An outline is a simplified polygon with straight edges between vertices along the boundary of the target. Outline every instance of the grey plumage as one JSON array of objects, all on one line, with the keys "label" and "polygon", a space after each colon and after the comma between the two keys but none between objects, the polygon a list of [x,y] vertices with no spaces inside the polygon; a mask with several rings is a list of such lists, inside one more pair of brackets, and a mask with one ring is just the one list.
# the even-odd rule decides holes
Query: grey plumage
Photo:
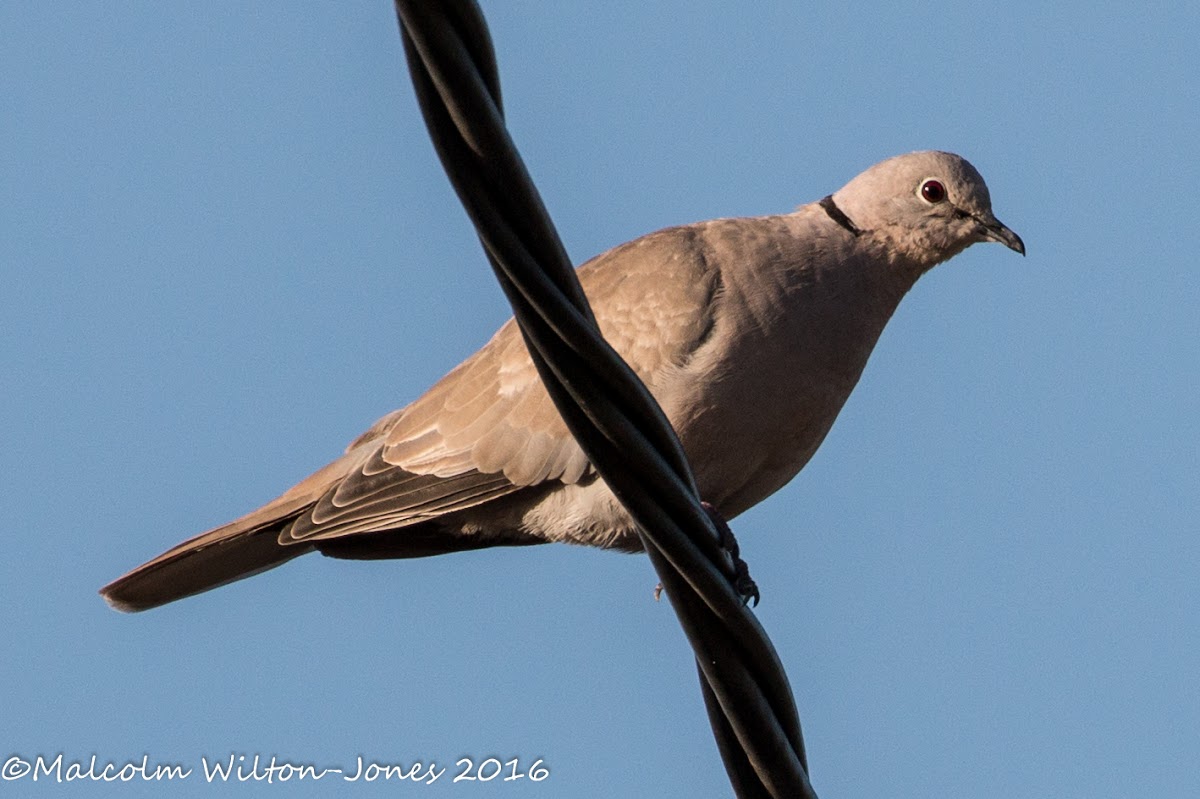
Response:
[{"label": "grey plumage", "polygon": [[[979,241],[998,241],[1023,254],[1022,240],[995,219],[984,180],[967,161],[951,153],[921,152],[890,159],[864,172],[831,197],[784,215],[717,220],[661,230],[615,248],[581,266],[578,273],[605,336],[645,382],[673,423],[692,464],[702,497],[730,519],[782,487],[804,466],[826,436],[898,302],[925,271]],[[411,404],[384,417],[350,445],[343,456],[249,515],[184,542],[101,589],[106,600],[121,610],[143,610],[262,571],[313,549],[338,558],[414,557],[491,546],[563,541],[633,551],[641,547],[630,519],[595,474],[553,407],[511,320],[483,347]]]}]

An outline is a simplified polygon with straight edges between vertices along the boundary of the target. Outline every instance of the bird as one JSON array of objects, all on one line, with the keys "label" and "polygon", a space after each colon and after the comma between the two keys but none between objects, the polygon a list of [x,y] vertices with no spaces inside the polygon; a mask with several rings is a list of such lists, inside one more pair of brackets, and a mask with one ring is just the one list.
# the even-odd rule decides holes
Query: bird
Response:
[{"label": "bird", "polygon": [[[701,499],[723,519],[732,519],[777,491],[799,473],[820,446],[861,375],[880,334],[901,300],[924,273],[976,243],[997,242],[1024,256],[1023,239],[995,218],[984,178],[966,159],[951,152],[920,151],[889,158],[867,169],[836,192],[784,214],[717,219],[659,230],[606,251],[576,269],[602,333],[644,382],[676,430],[695,476]],[[560,418],[539,378],[516,324],[510,319],[487,343],[410,404],[383,417],[346,447],[345,453],[256,511],[183,542],[100,589],[109,605],[124,612],[148,609],[262,572],[308,552],[349,559],[415,558],[490,547],[564,542],[637,553],[642,547],[635,524],[594,469]]]}]

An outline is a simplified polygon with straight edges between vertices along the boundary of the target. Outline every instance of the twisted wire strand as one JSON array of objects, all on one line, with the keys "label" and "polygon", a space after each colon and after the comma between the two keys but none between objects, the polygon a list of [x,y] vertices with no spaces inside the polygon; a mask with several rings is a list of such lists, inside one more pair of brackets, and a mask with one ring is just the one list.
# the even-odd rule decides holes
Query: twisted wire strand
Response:
[{"label": "twisted wire strand", "polygon": [[733,587],[733,565],[703,507],[683,449],[661,409],[635,374],[603,339],[564,247],[504,125],[498,70],[486,22],[474,0],[395,0],[406,58],[425,121],[444,168],[475,227],[487,257],[509,301],[538,372],[566,424],[602,478],[635,519],[646,550],[695,653],[705,706],[731,783],[738,797],[816,797],[811,787],[798,714],[784,669],[766,633]]}]

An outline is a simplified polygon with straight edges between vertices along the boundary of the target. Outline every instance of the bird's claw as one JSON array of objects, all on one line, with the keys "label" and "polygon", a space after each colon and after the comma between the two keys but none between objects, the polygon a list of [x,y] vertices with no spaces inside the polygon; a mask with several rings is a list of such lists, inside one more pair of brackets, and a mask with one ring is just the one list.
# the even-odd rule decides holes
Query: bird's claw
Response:
[{"label": "bird's claw", "polygon": [[741,558],[735,558],[734,565],[735,572],[734,587],[744,603],[756,607],[760,600],[760,594],[756,583],[750,575],[747,564]]},{"label": "bird's claw", "polygon": [[751,604],[756,607],[760,599],[760,592],[749,572],[748,566],[740,556],[740,548],[735,535],[729,525],[721,515],[710,503],[702,501],[701,506],[708,514],[718,532],[720,546],[729,556],[732,562],[734,572],[733,587],[745,604]]}]

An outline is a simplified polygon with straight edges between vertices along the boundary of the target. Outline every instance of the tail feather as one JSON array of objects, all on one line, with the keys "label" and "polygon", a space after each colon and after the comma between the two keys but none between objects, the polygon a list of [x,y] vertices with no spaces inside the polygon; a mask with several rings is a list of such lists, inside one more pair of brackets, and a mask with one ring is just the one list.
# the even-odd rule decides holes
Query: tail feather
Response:
[{"label": "tail feather", "polygon": [[261,526],[245,529],[238,521],[213,530],[185,542],[112,582],[99,592],[114,609],[129,612],[145,610],[263,572],[312,550],[312,546],[279,544],[279,532],[293,517],[269,521]]},{"label": "tail feather", "polygon": [[257,574],[313,550],[313,546],[305,543],[280,544],[280,532],[302,513],[308,512],[319,497],[359,463],[368,449],[337,460],[311,475],[268,504],[238,519],[187,540],[100,589],[101,596],[115,609],[130,612],[149,609]]},{"label": "tail feather", "polygon": [[124,612],[143,611],[265,571],[312,550],[312,546],[280,544],[280,531],[296,517],[296,511],[280,516],[264,513],[265,508],[183,542],[100,589],[100,594],[110,606]]}]

